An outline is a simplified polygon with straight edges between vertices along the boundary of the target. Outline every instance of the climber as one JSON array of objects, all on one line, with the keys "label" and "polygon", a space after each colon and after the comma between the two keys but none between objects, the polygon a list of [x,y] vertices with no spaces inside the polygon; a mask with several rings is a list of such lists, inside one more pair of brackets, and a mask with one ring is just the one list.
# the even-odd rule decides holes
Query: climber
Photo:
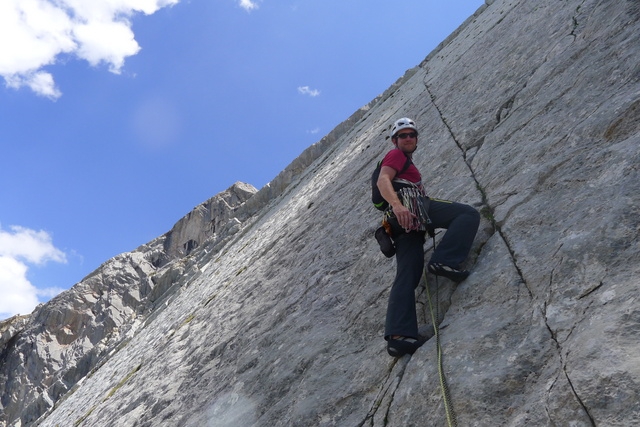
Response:
[{"label": "climber", "polygon": [[478,211],[471,206],[455,202],[427,198],[422,184],[420,172],[412,162],[408,168],[404,168],[407,158],[411,159],[418,143],[418,131],[414,121],[408,118],[401,118],[394,123],[391,132],[391,140],[395,147],[384,156],[377,184],[380,192],[389,205],[384,215],[396,250],[397,272],[389,297],[386,319],[385,332],[388,353],[395,358],[414,353],[425,341],[419,336],[415,303],[415,291],[421,279],[424,267],[424,246],[427,230],[431,234],[435,228],[448,229],[431,256],[428,266],[429,273],[459,282],[467,278],[469,271],[459,269],[469,253],[479,225],[480,217]]}]

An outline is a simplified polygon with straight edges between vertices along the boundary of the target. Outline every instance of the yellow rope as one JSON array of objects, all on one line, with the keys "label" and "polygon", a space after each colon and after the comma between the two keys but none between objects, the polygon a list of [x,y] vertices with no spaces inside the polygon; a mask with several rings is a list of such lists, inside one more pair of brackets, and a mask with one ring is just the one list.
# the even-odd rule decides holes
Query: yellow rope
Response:
[{"label": "yellow rope", "polygon": [[[444,373],[443,367],[442,352],[440,341],[439,327],[436,314],[434,312],[426,276],[426,270],[423,270],[423,278],[430,310],[432,322],[436,339],[437,357],[438,368],[440,384],[444,403],[447,421],[449,427],[457,427],[457,420],[451,403],[451,399],[449,390]],[[437,276],[436,279],[436,310],[438,310],[438,289]]]}]

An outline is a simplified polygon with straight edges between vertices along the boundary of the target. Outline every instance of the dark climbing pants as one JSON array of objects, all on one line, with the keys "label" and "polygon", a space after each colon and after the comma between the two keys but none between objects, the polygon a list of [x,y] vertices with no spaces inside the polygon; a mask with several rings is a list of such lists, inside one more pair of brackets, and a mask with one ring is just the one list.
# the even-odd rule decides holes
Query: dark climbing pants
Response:
[{"label": "dark climbing pants", "polygon": [[[385,340],[394,334],[418,339],[418,330],[415,300],[415,289],[419,284],[424,268],[424,252],[425,232],[417,231],[406,232],[400,227],[395,218],[390,218],[396,249],[397,272],[389,297],[385,329]],[[456,268],[467,258],[477,231],[480,219],[478,211],[469,205],[453,202],[431,199],[428,212],[434,228],[443,228],[447,230],[431,257],[430,262],[437,262]]]}]

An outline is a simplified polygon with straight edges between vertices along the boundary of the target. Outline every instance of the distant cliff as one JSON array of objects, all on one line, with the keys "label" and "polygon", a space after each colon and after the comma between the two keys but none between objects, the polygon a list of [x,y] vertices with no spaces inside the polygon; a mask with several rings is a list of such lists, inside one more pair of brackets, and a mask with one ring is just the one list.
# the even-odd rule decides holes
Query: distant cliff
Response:
[{"label": "distant cliff", "polygon": [[447,426],[434,338],[414,354],[397,360],[387,355],[382,336],[389,288],[395,272],[395,260],[382,256],[372,235],[381,218],[369,201],[369,179],[372,168],[390,147],[387,130],[396,117],[414,117],[421,131],[415,159],[431,196],[473,204],[483,216],[468,266],[472,275],[459,285],[430,276],[417,290],[420,321],[426,334],[432,326],[428,295],[439,314],[444,371],[454,413],[460,426],[640,426],[640,300],[637,295],[640,275],[640,54],[640,5],[639,1],[553,0],[489,0],[416,68],[306,151],[262,190],[240,182],[194,209],[163,236],[108,261],[81,282],[28,315],[0,323],[0,426],[301,426]]}]

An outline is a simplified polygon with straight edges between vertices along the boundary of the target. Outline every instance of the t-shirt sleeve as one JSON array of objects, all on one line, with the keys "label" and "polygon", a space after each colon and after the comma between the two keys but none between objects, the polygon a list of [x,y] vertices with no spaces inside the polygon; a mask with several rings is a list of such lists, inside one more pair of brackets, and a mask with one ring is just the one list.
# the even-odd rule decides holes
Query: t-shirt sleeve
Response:
[{"label": "t-shirt sleeve", "polygon": [[396,178],[400,178],[416,183],[421,182],[421,174],[412,162],[404,172],[400,173],[404,168],[407,160],[406,156],[400,149],[393,149],[384,158],[381,164],[383,166],[388,166],[394,169],[397,173]]},{"label": "t-shirt sleeve", "polygon": [[387,153],[382,162],[382,166],[388,166],[392,168],[397,172],[402,170],[406,162],[406,157],[402,151],[395,149]]}]

